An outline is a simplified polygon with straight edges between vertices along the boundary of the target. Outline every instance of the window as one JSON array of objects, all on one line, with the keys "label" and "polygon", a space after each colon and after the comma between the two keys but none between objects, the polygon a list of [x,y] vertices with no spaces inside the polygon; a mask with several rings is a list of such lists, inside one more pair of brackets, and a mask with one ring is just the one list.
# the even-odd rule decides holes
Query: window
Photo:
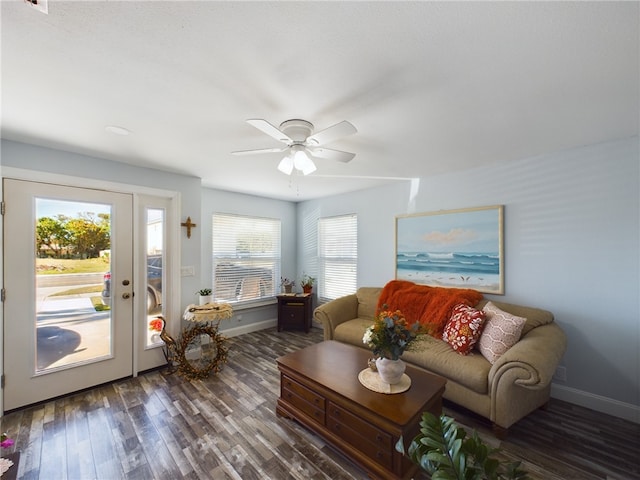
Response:
[{"label": "window", "polygon": [[[165,210],[160,208],[145,207],[146,217],[146,299],[146,326],[151,327],[151,322],[160,315],[167,315],[163,311],[163,277],[165,276],[163,266],[165,235]],[[154,328],[145,328],[146,335],[145,348],[153,346],[163,345],[162,341],[159,337],[158,326]]]},{"label": "window", "polygon": [[274,219],[215,213],[212,221],[213,285],[213,295],[216,302],[225,302],[238,304],[255,302],[276,295],[277,279],[280,275],[281,220]]},{"label": "window", "polygon": [[319,297],[324,300],[331,300],[348,294],[355,293],[357,286],[357,218],[355,214],[324,218],[320,218],[318,222],[319,281]]}]

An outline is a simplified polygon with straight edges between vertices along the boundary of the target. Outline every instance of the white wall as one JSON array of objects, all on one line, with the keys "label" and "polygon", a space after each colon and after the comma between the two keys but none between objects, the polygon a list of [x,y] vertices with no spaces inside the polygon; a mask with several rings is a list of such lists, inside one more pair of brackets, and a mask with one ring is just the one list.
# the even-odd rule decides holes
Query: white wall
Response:
[{"label": "white wall", "polygon": [[[488,297],[551,310],[568,337],[568,349],[562,363],[566,368],[567,382],[554,384],[553,396],[640,422],[640,207],[639,186],[640,167],[638,137],[626,140],[590,146],[470,171],[424,178],[414,181],[301,203],[298,208],[299,240],[304,237],[303,226],[318,217],[352,213],[358,213],[359,256],[358,280],[359,286],[382,286],[395,276],[395,215],[501,204],[505,206],[505,295]],[[301,251],[298,261],[301,266],[306,261]]]}]

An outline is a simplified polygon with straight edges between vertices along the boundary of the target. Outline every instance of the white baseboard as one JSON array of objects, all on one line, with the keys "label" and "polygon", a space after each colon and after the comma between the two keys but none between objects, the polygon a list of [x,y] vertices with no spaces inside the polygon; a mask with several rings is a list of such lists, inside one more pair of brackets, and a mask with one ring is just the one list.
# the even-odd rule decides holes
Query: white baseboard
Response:
[{"label": "white baseboard", "polygon": [[230,329],[220,330],[220,333],[227,337],[233,337],[244,334],[258,331],[270,328],[277,327],[277,319],[272,319],[254,323],[252,323],[247,325],[229,328]]},{"label": "white baseboard", "polygon": [[568,387],[562,385],[552,384],[551,391],[551,396],[558,399],[603,413],[640,424],[640,406],[621,402],[617,400]]}]

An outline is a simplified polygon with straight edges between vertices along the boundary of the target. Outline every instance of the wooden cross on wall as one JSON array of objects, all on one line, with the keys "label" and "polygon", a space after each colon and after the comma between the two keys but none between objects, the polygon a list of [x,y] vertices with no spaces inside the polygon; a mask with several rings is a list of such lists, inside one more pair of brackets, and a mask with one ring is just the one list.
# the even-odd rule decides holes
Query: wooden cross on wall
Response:
[{"label": "wooden cross on wall", "polygon": [[190,238],[191,236],[191,228],[194,228],[198,225],[194,223],[192,223],[190,216],[188,216],[186,222],[182,222],[181,225],[182,227],[186,227],[187,229],[187,238]]}]

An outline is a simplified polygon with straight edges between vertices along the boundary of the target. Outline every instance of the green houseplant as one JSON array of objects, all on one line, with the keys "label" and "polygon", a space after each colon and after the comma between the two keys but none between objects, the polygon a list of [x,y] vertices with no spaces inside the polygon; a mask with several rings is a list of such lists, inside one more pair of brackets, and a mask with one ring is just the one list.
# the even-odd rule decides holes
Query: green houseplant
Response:
[{"label": "green houseplant", "polygon": [[[499,450],[488,447],[479,437],[476,431],[468,438],[465,430],[458,426],[453,419],[444,415],[438,417],[428,412],[424,412],[420,424],[421,428],[419,433],[411,442],[406,453],[410,459],[435,480],[529,480],[528,474],[520,468],[520,462],[502,462],[495,457]],[[396,450],[404,455],[405,451],[402,436],[396,444]]]},{"label": "green houseplant", "polygon": [[212,298],[211,296],[212,294],[212,289],[210,288],[204,288],[197,291],[196,294],[199,295],[199,304],[202,305],[211,302]]},{"label": "green houseplant", "polygon": [[304,293],[310,293],[312,289],[316,279],[306,274],[304,274],[300,283]]}]

